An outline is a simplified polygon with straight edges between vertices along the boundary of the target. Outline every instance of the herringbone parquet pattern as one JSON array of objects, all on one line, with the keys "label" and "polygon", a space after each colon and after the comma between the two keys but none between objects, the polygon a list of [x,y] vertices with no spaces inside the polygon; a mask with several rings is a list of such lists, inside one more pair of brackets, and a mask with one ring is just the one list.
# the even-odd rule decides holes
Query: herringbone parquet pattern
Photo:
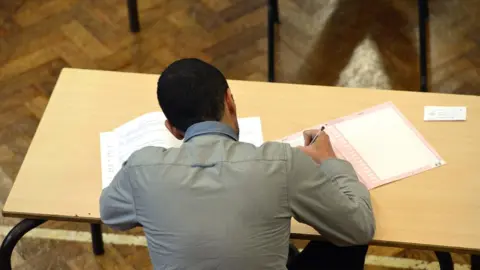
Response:
[{"label": "herringbone parquet pattern", "polygon": [[[4,202],[34,134],[60,70],[69,67],[153,73],[159,73],[173,60],[183,57],[198,57],[213,63],[231,79],[266,80],[266,0],[139,0],[139,6],[142,31],[137,35],[129,34],[125,0],[19,0],[0,2],[0,202]],[[417,19],[416,0],[279,0],[281,23],[278,28],[276,57],[277,79],[284,82],[411,90],[418,90]],[[430,49],[431,91],[467,94],[480,94],[480,0],[430,0],[431,10]],[[146,248],[107,245],[107,256],[94,259],[88,244],[32,239],[24,239],[19,245],[16,255],[17,269],[150,269]],[[421,258],[432,261],[432,253],[397,249],[372,248],[372,253]],[[88,226],[81,224],[68,224],[56,222],[44,225],[49,228],[86,231]],[[1,224],[13,224],[14,220],[2,219]],[[56,258],[51,261],[44,258]]]}]

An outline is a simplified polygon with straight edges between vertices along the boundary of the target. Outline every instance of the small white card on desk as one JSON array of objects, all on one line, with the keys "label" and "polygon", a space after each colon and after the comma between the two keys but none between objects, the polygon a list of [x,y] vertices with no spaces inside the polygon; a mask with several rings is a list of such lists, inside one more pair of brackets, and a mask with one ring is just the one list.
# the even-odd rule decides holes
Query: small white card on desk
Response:
[{"label": "small white card on desk", "polygon": [[424,120],[427,121],[466,121],[467,108],[463,106],[424,106]]}]

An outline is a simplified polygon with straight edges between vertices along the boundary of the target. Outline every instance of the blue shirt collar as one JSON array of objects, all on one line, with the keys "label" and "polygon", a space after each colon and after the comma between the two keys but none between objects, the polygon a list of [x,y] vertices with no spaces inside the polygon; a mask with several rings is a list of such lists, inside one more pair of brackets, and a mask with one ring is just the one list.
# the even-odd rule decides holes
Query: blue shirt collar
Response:
[{"label": "blue shirt collar", "polygon": [[204,122],[197,123],[189,127],[185,133],[184,142],[186,142],[192,138],[196,136],[212,134],[216,134],[226,136],[238,142],[238,136],[236,132],[229,126],[220,122],[214,121],[206,121]]}]

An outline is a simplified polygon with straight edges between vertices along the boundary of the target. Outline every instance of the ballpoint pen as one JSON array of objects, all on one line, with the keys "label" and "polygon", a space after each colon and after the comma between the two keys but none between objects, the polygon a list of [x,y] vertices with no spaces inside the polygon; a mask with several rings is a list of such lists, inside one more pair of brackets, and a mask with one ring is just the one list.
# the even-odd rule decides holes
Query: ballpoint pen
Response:
[{"label": "ballpoint pen", "polygon": [[314,137],[310,143],[309,146],[313,144],[316,140],[321,132],[325,129],[325,125],[324,127],[323,125]]}]

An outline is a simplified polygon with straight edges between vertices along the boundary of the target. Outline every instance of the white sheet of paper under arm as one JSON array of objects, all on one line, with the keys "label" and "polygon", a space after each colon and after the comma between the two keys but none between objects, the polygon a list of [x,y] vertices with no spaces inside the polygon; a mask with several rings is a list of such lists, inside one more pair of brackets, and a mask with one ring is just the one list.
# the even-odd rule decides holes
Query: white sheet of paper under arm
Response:
[{"label": "white sheet of paper under arm", "polygon": [[[182,144],[182,141],[176,139],[168,130],[164,124],[166,118],[162,112],[151,112],[136,118],[122,125],[111,132],[104,132],[100,134],[101,163],[102,171],[102,188],[107,187],[121,168],[123,162],[127,160],[132,153],[147,146],[154,146],[167,148],[178,147]],[[259,146],[263,143],[263,137],[260,117],[250,117],[248,118],[241,118],[238,120],[241,132],[240,137],[240,141],[250,143]]]},{"label": "white sheet of paper under arm", "polygon": [[121,167],[121,161],[119,157],[118,148],[118,140],[116,134],[113,132],[104,132],[100,134],[100,142],[101,158],[102,180],[102,189],[106,187],[110,184],[114,177]]},{"label": "white sheet of paper under arm", "polygon": [[136,151],[147,146],[155,146],[168,148],[171,147],[176,147],[180,146],[182,142],[173,136],[164,125],[165,117],[162,112],[151,112],[153,113],[148,113],[128,122],[114,130],[114,132],[117,136],[119,141],[119,155],[122,162],[128,159],[131,154]]},{"label": "white sheet of paper under arm", "polygon": [[261,121],[260,117],[250,117],[246,118],[239,118],[238,120],[240,132],[239,139],[242,142],[250,143],[258,147],[259,146],[263,144],[263,135],[262,130]]}]

